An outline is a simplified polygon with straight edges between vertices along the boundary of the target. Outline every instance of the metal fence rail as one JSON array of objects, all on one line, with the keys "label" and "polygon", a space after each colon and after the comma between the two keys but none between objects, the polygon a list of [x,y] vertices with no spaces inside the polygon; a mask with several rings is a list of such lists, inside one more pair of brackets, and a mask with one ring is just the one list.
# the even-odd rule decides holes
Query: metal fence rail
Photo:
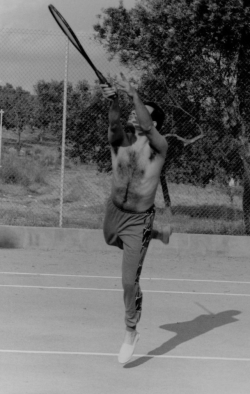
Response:
[{"label": "metal fence rail", "polygon": [[[108,117],[108,104],[103,98],[94,73],[89,66],[61,33],[54,32],[1,29],[0,34],[1,70],[0,78],[1,148],[0,196],[1,206],[0,224],[42,226],[84,227],[101,228],[103,219],[105,203],[110,191],[111,171],[110,152],[107,139]],[[236,138],[230,137],[229,128],[235,127],[232,113],[233,107],[218,108],[209,96],[203,98],[203,103],[199,110],[195,107],[196,103],[190,92],[185,101],[180,92],[187,91],[189,82],[176,65],[176,90],[161,81],[156,82],[150,78],[150,70],[146,79],[136,72],[121,67],[117,60],[109,61],[104,49],[88,35],[80,35],[80,40],[97,67],[114,81],[122,69],[135,84],[144,99],[159,102],[167,116],[161,133],[167,136],[169,144],[168,157],[156,195],[157,220],[160,224],[170,220],[176,231],[187,232],[233,234],[246,234],[242,204],[244,168]],[[121,94],[122,118],[124,123],[132,107],[128,99]]]}]

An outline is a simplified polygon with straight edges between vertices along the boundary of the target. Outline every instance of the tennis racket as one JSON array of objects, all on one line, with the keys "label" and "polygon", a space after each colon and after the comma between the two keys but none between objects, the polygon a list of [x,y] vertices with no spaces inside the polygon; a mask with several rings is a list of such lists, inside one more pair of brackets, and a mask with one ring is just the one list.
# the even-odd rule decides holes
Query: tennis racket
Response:
[{"label": "tennis racket", "polygon": [[[106,84],[109,86],[111,86],[103,75],[95,66],[84,49],[83,48],[77,37],[65,19],[60,13],[53,5],[49,5],[48,7],[52,15],[59,26],[63,32],[68,38],[75,47],[85,59],[93,70],[102,84]],[[111,98],[114,98],[118,95],[116,94],[112,96],[108,96]]]}]

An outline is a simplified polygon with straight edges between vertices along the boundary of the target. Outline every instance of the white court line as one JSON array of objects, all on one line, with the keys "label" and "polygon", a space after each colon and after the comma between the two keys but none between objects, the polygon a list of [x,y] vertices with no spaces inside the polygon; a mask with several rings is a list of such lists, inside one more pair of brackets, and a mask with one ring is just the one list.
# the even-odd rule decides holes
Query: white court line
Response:
[{"label": "white court line", "polygon": [[[0,349],[0,353],[7,354],[19,354],[42,355],[55,355],[78,356],[87,356],[116,357],[119,355],[115,353],[108,353],[86,352],[76,352],[54,351],[44,351],[22,350],[16,350]],[[138,354],[134,354],[133,357],[146,358],[174,359],[185,359],[196,360],[229,361],[242,361],[249,362],[250,358],[240,358],[218,357],[194,356],[186,356],[164,355],[158,355]]]},{"label": "white court line", "polygon": [[[27,276],[31,276],[64,277],[86,278],[107,279],[121,279],[121,277],[119,276],[103,276],[85,275],[63,274],[59,274],[37,273],[31,273],[9,272],[0,272],[0,275],[8,275]],[[250,281],[239,281],[219,280],[197,279],[190,279],[168,278],[153,278],[141,277],[140,280],[145,280],[166,281],[170,281],[191,282],[197,282],[218,283],[222,283],[243,284],[250,284]]]},{"label": "white court line", "polygon": [[[67,287],[43,286],[21,285],[4,285],[0,284],[0,288],[19,288],[36,289],[57,290],[71,290],[80,291],[78,290],[85,291],[96,291],[117,292],[121,292],[124,290],[122,289],[115,289],[95,288],[91,288],[71,287]],[[250,297],[250,294],[246,294],[226,293],[221,293],[199,292],[187,292],[175,291],[153,290],[143,290],[143,293],[149,293],[170,294],[180,294],[201,295],[206,295],[227,296],[233,296]]]}]

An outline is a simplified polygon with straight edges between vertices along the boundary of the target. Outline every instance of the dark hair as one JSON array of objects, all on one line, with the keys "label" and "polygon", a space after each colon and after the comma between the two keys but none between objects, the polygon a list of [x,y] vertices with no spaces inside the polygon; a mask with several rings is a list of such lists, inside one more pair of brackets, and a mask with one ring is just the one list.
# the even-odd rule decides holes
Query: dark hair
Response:
[{"label": "dark hair", "polygon": [[157,122],[156,129],[159,131],[161,128],[163,124],[165,117],[165,115],[162,109],[154,102],[146,101],[148,102],[144,102],[144,106],[145,105],[149,106],[153,108],[151,115],[152,120]]}]

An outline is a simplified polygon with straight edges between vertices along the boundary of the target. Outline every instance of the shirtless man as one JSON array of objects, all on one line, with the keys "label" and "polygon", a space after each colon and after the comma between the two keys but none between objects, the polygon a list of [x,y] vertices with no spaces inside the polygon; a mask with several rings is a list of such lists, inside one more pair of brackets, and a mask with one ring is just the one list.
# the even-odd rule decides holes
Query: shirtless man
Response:
[{"label": "shirtless man", "polygon": [[[164,163],[168,146],[166,141],[159,131],[164,119],[164,113],[155,103],[149,102],[144,104],[133,86],[126,80],[125,76],[121,74],[122,79],[116,84],[117,88],[101,84],[104,97],[111,100],[109,115],[109,123],[108,138],[111,148],[113,174],[111,196],[108,200],[103,230],[106,243],[123,249],[122,274],[122,282],[124,293],[125,315],[125,322],[126,328],[124,341],[121,347],[118,359],[119,363],[126,363],[131,359],[139,336],[136,327],[141,315],[142,301],[142,293],[139,285],[139,281],[143,263],[149,243],[152,238],[159,239],[163,242],[168,243],[172,230],[168,225],[160,230],[153,229],[153,223],[155,214],[154,203],[157,188],[162,167]],[[127,124],[130,128],[130,132],[125,132],[121,126],[119,101],[117,89],[123,91],[133,100],[134,108],[129,117]],[[116,95],[114,99],[110,97]]]}]

